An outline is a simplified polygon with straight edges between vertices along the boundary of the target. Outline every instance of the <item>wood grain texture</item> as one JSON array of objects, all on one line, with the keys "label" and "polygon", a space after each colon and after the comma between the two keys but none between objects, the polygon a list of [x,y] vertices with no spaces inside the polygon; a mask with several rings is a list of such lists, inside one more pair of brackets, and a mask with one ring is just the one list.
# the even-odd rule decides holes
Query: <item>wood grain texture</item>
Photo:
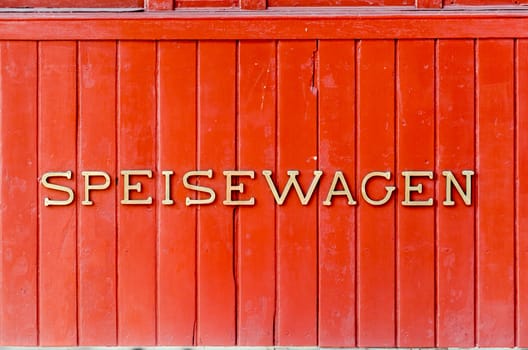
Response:
[{"label": "wood grain texture", "polygon": [[158,345],[189,345],[193,343],[196,314],[196,207],[186,207],[185,198],[188,194],[182,185],[182,176],[185,172],[196,168],[197,149],[196,130],[197,126],[196,115],[196,42],[164,42],[158,44],[158,121],[157,125],[158,160],[158,169],[174,171],[170,178],[170,199],[175,202],[171,205],[164,205],[166,186],[165,178],[158,180],[157,223],[159,233],[157,252],[158,265],[157,288],[157,299]]},{"label": "wood grain texture", "polygon": [[25,8],[31,7],[40,8],[44,7],[55,8],[82,8],[87,7],[100,8],[143,7],[143,0],[5,0],[1,3],[2,7]]},{"label": "wood grain texture", "polygon": [[[124,197],[124,176],[118,173],[120,185],[117,198],[121,203],[117,207],[117,266],[118,344],[123,345],[131,345],[135,344],[156,345],[156,208],[152,205],[131,205],[121,204]],[[117,71],[118,87],[117,93],[118,103],[117,136],[118,170],[151,169],[156,163],[156,46],[154,42],[137,42],[122,42],[118,44]],[[143,175],[130,177],[130,184],[141,183],[141,193],[131,190],[131,198],[136,200],[158,197],[155,190],[154,180]]]},{"label": "wood grain texture", "polygon": [[210,40],[266,39],[270,40],[287,39],[387,39],[495,38],[528,37],[528,21],[524,12],[508,13],[487,12],[471,13],[464,11],[434,14],[391,12],[377,13],[346,10],[338,11],[329,10],[319,14],[310,9],[305,10],[278,9],[265,13],[235,10],[224,10],[218,14],[207,11],[185,10],[176,11],[170,15],[153,13],[125,14],[53,14],[39,15],[1,14],[0,19],[0,40],[76,40],[80,38],[95,40],[198,40],[206,38]]},{"label": "wood grain texture", "polygon": [[[475,261],[474,256],[474,226],[475,206],[464,206],[460,201],[453,207],[438,206],[436,210],[437,221],[436,228],[436,243],[437,271],[436,280],[437,346],[446,346],[450,344],[462,347],[474,346],[475,295],[474,290]],[[473,40],[440,40],[437,45],[437,60],[436,151],[436,170],[449,169],[458,175],[457,179],[462,183],[461,171],[475,168],[475,123],[474,98],[475,85],[474,44]],[[439,200],[445,199],[445,179],[442,175],[436,189]]]},{"label": "wood grain texture", "polygon": [[[256,173],[256,178],[260,181],[254,181],[242,176],[238,182],[245,184],[245,194],[239,194],[240,199],[255,198],[256,206],[240,207],[238,214],[238,225],[237,270],[238,284],[237,345],[274,345],[274,324],[276,295],[275,264],[275,227],[275,205],[269,197],[269,190],[260,173]],[[238,59],[238,124],[237,143],[238,161],[237,168],[242,170],[255,169],[267,169],[275,171],[276,165],[276,121],[275,117],[277,90],[276,71],[277,67],[276,52],[276,43],[272,41],[258,42],[242,40],[239,44]]]},{"label": "wood grain texture", "polygon": [[[327,178],[328,186],[320,187],[319,209],[319,239],[318,243],[319,265],[318,317],[319,345],[328,347],[337,346],[355,347],[356,343],[356,222],[356,208],[349,205],[346,196],[333,196],[331,207],[322,204],[330,185]],[[354,175],[356,167],[356,78],[356,43],[352,41],[320,41],[318,47],[318,75],[319,101],[318,105],[319,123],[319,168],[331,177],[334,172],[341,171],[348,176],[347,183],[351,189],[357,188]]]},{"label": "wood grain texture", "polygon": [[197,302],[197,345],[234,345],[236,341],[236,298],[235,243],[237,239],[236,226],[236,215],[234,207],[224,206],[222,202],[225,192],[222,171],[236,168],[236,145],[235,141],[236,129],[235,115],[236,111],[236,43],[228,41],[224,42],[203,41],[198,45],[198,122],[197,139],[198,169],[213,170],[213,181],[204,176],[200,177],[198,183],[214,189],[218,199],[212,204],[198,207],[197,229],[198,233],[197,277],[198,281]]},{"label": "wood grain texture", "polygon": [[478,135],[477,144],[478,199],[476,225],[477,231],[477,296],[476,343],[480,346],[514,346],[514,246],[514,117],[514,63],[513,59],[514,47],[512,40],[478,40],[476,48],[476,93],[477,131]]},{"label": "wood grain texture", "polygon": [[[381,206],[359,205],[357,211],[357,266],[358,347],[392,347],[396,345],[395,282],[395,201],[393,196],[392,200]],[[395,47],[394,41],[373,41],[365,40],[358,43],[357,51],[358,109],[357,133],[358,137],[357,150],[357,175],[363,178],[372,171],[390,172],[393,176],[388,180],[378,177],[372,181],[368,189],[371,197],[377,200],[386,197],[386,186],[394,186],[395,154]]]},{"label": "wood grain texture", "polygon": [[[78,209],[78,244],[79,288],[78,292],[79,344],[84,345],[103,344],[111,346],[117,345],[116,264],[116,217],[115,213],[117,189],[113,187],[104,191],[95,190],[90,192],[90,200],[94,201],[91,206],[81,205]],[[112,42],[80,42],[79,46],[78,69],[78,107],[79,111],[77,176],[80,176],[83,171],[104,170],[112,180],[117,177],[116,139],[116,44]],[[85,201],[85,179],[77,183],[77,194]],[[104,184],[104,178],[100,176],[92,176],[89,184]]]},{"label": "wood grain texture", "polygon": [[[433,347],[435,330],[435,278],[435,253],[434,249],[435,225],[434,200],[432,204],[419,207],[400,205],[407,200],[414,202],[426,202],[434,197],[434,174],[431,179],[426,176],[415,176],[409,181],[414,186],[422,186],[422,192],[414,191],[408,197],[404,190],[398,192],[396,225],[397,233],[397,283],[398,347]],[[434,171],[434,155],[435,141],[434,137],[435,71],[435,50],[434,41],[400,41],[397,50],[397,76],[396,81],[398,94],[397,109],[397,181],[399,188],[405,188],[405,178],[399,174],[405,171]]]},{"label": "wood grain texture", "polygon": [[[119,345],[215,346],[426,347],[527,346],[527,241],[525,108],[528,45],[525,39],[493,38],[510,32],[525,37],[523,16],[385,15],[306,16],[249,14],[243,11],[232,17],[209,14],[169,16],[162,13],[132,17],[58,15],[47,20],[1,16],[0,25],[13,26],[0,36],[24,38],[44,22],[64,25],[58,37],[127,38],[135,40],[0,41],[0,345],[57,346]],[[268,169],[281,193],[293,169],[305,194],[317,168],[325,172],[308,205],[302,205],[293,189],[282,206],[276,203],[262,172]],[[463,170],[475,170],[470,206],[453,190],[455,206],[444,206],[446,183],[442,170],[451,170],[464,189]],[[56,176],[49,181],[75,189],[75,202],[66,206],[44,206],[44,198],[66,199],[66,193],[44,187],[42,179],[46,172],[72,170],[71,179]],[[184,186],[183,174],[195,169],[213,171],[213,177],[192,177],[189,182],[212,188],[217,196],[213,204],[186,206],[185,200],[208,197]],[[433,206],[406,207],[404,170],[434,171],[433,178],[415,177],[411,182],[424,185],[422,193],[412,192],[412,200],[433,199]],[[233,200],[255,198],[255,206],[225,205],[227,179],[223,170],[255,170],[255,178],[239,176],[232,185],[244,184],[244,192],[233,191]],[[94,206],[83,205],[85,170],[100,170],[109,173],[110,187],[90,192]],[[142,183],[141,193],[130,190],[132,199],[152,198],[152,204],[124,205],[124,170],[152,169],[153,176],[133,175],[130,183]],[[335,171],[343,171],[357,204],[349,205],[345,196],[334,196],[331,207],[324,204]],[[366,202],[360,191],[363,177],[373,171],[391,172],[391,179],[372,178],[366,190],[376,200],[387,193],[385,186],[398,186],[386,204],[375,206]],[[140,36],[182,39],[144,42],[133,36],[144,29]],[[438,33],[449,24],[460,25],[456,33]],[[476,23],[484,23],[478,35],[470,36]],[[267,40],[210,40],[229,37]],[[44,25],[40,38],[50,34]],[[13,28],[27,24],[16,34]]]},{"label": "wood grain texture", "polygon": [[[276,339],[277,345],[314,345],[317,341],[317,212],[316,195],[307,206],[301,205],[296,195],[292,192],[285,204],[277,208],[277,304]],[[317,169],[317,89],[315,85],[315,56],[317,48],[315,41],[279,41],[277,55],[278,59],[277,146],[277,173],[274,177],[282,190],[288,177],[286,172],[292,169],[299,170],[301,174],[299,182],[305,193],[313,178],[313,171]]]},{"label": "wood grain texture", "polygon": [[37,304],[38,238],[38,187],[37,137],[38,133],[37,120],[37,43],[33,42],[0,42],[0,59],[2,66],[0,71],[1,97],[0,111],[1,115],[0,128],[1,135],[0,156],[1,161],[0,192],[0,231],[1,239],[0,262],[1,275],[0,282],[0,343],[22,346],[38,346]]},{"label": "wood grain texture", "polygon": [[528,171],[527,167],[528,163],[528,140],[527,136],[528,128],[526,113],[528,112],[526,103],[528,96],[527,82],[528,76],[528,67],[526,59],[528,55],[528,42],[525,40],[518,40],[516,48],[516,107],[516,142],[515,146],[516,152],[515,158],[516,176],[516,226],[515,230],[516,234],[516,298],[516,346],[521,347],[528,347],[528,274],[526,274],[528,267],[528,190]]},{"label": "wood grain texture", "polygon": [[[63,199],[69,197],[64,193],[41,188],[39,199],[39,290],[38,294],[39,312],[39,346],[73,346],[77,344],[77,219],[77,204],[49,208],[44,205],[44,198]],[[75,42],[41,42],[39,46],[39,82],[38,105],[39,113],[38,148],[39,152],[38,163],[39,176],[51,171],[75,171],[77,158],[77,125],[76,84],[77,46]],[[75,188],[76,180],[72,174],[71,179],[60,177],[49,181],[65,186]]]}]

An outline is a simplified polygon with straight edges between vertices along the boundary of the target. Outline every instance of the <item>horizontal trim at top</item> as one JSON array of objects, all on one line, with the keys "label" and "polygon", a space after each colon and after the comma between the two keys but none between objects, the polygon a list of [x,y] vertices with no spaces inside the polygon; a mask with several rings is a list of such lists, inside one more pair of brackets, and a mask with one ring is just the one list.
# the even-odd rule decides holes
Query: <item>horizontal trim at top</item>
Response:
[{"label": "horizontal trim at top", "polygon": [[113,13],[134,12],[140,12],[144,11],[144,8],[125,7],[119,8],[81,8],[83,7],[75,8],[62,8],[40,7],[3,7],[5,8],[0,7],[0,13],[33,13],[31,14],[40,13],[92,13],[109,12]]},{"label": "horizontal trim at top", "polygon": [[[425,347],[419,348],[401,347],[397,348],[393,347],[373,348],[361,348],[339,347],[340,348],[324,347],[296,346],[190,346],[186,347],[180,346],[79,346],[72,348],[77,350],[162,350],[414,350],[418,349],[443,350],[478,350],[484,348],[474,347],[467,348],[453,347]],[[26,347],[8,346],[1,349],[6,350],[71,350],[72,347]],[[522,348],[486,347],[485,350],[525,349]]]},{"label": "horizontal trim at top", "polygon": [[[339,347],[340,348],[324,347],[296,346],[191,346],[187,347],[177,346],[79,346],[72,349],[81,350],[414,350],[418,349],[443,350],[478,350],[484,348],[473,347],[469,348],[449,347],[429,347],[415,348],[405,347],[393,348],[395,347],[372,348],[361,348]],[[71,350],[73,347],[23,347],[10,346],[1,348],[4,350]],[[486,350],[524,349],[522,348],[487,347],[485,347]]]},{"label": "horizontal trim at top", "polygon": [[508,11],[495,11],[489,10],[482,12],[455,10],[445,12],[413,11],[398,9],[381,10],[336,9],[310,8],[306,10],[277,9],[262,11],[225,10],[183,10],[157,13],[153,12],[135,13],[78,13],[74,14],[54,13],[36,14],[0,13],[0,40],[199,40],[203,39],[220,40],[251,39],[379,39],[474,38],[528,38],[528,10]]}]

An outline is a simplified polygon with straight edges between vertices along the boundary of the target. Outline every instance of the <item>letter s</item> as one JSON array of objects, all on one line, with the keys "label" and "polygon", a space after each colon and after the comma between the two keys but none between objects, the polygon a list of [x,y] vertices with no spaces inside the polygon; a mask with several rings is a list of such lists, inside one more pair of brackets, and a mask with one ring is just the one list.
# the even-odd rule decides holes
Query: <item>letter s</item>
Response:
[{"label": "letter s", "polygon": [[64,206],[68,205],[72,203],[74,199],[74,194],[73,190],[69,187],[59,185],[48,182],[48,178],[55,177],[64,177],[68,179],[72,179],[72,171],[68,171],[64,172],[48,172],[43,175],[41,181],[42,184],[45,188],[67,193],[69,198],[65,200],[53,200],[46,197],[44,199],[44,205],[47,206],[57,205],[58,206]]}]

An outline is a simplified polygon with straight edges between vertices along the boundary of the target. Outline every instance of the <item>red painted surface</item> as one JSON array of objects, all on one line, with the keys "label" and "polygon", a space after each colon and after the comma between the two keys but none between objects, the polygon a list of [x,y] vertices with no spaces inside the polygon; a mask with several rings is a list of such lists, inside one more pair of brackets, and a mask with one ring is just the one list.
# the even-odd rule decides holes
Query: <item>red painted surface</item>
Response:
[{"label": "red painted surface", "polygon": [[[479,172],[478,190],[477,194],[478,202],[476,214],[476,275],[477,281],[476,318],[476,341],[479,346],[514,346],[514,256],[514,209],[515,205],[514,148],[514,42],[510,40],[483,40],[476,43],[476,128],[478,137],[476,141],[477,165]],[[498,70],[496,60],[503,62]],[[505,197],[513,200],[504,201]]]},{"label": "red painted surface", "polygon": [[525,135],[527,130],[526,120],[524,116],[526,112],[526,103],[524,99],[527,93],[526,82],[528,71],[524,59],[528,53],[528,43],[524,40],[517,40],[515,44],[516,74],[515,96],[517,104],[515,119],[516,124],[515,141],[516,152],[515,157],[516,167],[515,196],[516,211],[515,216],[515,251],[516,255],[515,268],[515,281],[517,288],[517,292],[515,296],[515,311],[516,309],[515,329],[519,346],[527,346],[528,342],[528,321],[526,318],[528,314],[528,281],[527,276],[523,271],[528,268],[528,235],[527,230],[528,226],[525,197],[527,194],[527,184],[519,180],[527,175],[526,163],[524,163],[527,148]]},{"label": "red painted surface", "polygon": [[[182,201],[178,201],[172,206],[165,206],[158,202],[157,207],[158,220],[157,263],[157,322],[158,344],[168,345],[173,344],[193,344],[196,314],[196,208],[187,208]],[[161,68],[157,79],[158,93],[157,129],[159,133],[158,140],[158,169],[171,169],[178,174],[196,168],[196,59],[197,44],[193,42],[165,42],[158,44],[158,64]],[[171,183],[174,187],[173,199],[185,197],[185,191],[181,185],[181,179],[171,176]],[[164,193],[165,181],[160,181],[157,188],[159,194]]]},{"label": "red painted surface", "polygon": [[147,10],[171,10],[174,8],[174,4],[173,0],[147,0],[145,6]]},{"label": "red painted surface", "polygon": [[[116,233],[117,243],[117,342],[124,345],[145,344],[152,345],[156,343],[156,258],[157,254],[156,209],[153,205],[145,207],[117,204],[117,224]],[[122,42],[117,45],[117,121],[116,125],[117,139],[117,148],[116,152],[118,171],[132,169],[148,169],[156,165],[156,113],[157,109],[156,84],[157,51],[155,42]],[[143,185],[143,191],[157,198],[154,180],[150,180],[145,176],[133,177],[131,183],[135,183],[140,178]],[[123,191],[118,191],[117,202],[123,200]],[[132,198],[142,199],[146,197],[136,193]]]},{"label": "red painted surface", "polygon": [[271,7],[284,6],[290,6],[294,7],[299,6],[413,6],[414,2],[410,0],[269,0],[267,4]]},{"label": "red painted surface", "polygon": [[[288,205],[277,207],[277,226],[276,230],[277,242],[277,298],[276,337],[278,345],[309,345],[317,342],[317,207],[313,200],[308,206],[303,206],[293,198],[289,198]],[[279,188],[283,188],[287,178],[286,173],[290,168],[302,171],[305,175],[299,180],[305,190],[312,181],[312,171],[318,168],[317,153],[317,88],[314,84],[316,78],[314,74],[316,46],[316,41],[298,41],[294,42],[279,42],[277,49],[278,66],[277,71],[277,167],[276,182]]]},{"label": "red painted surface", "polygon": [[235,7],[239,5],[239,2],[236,0],[175,0],[175,8],[186,8],[207,7]]},{"label": "red painted surface", "polygon": [[[0,7],[21,8],[134,8],[143,7],[143,0],[3,0]],[[161,2],[165,0],[150,0],[153,2]]]},{"label": "red painted surface", "polygon": [[[135,14],[59,14],[37,15],[5,14],[0,16],[0,230],[0,344],[5,345],[281,345],[343,347],[528,347],[528,270],[526,136],[527,22],[524,13],[403,13],[331,8],[324,10],[213,11],[181,10]],[[277,204],[261,171],[270,170],[273,183],[281,193],[288,180],[287,170],[299,170],[299,188],[306,195],[317,169],[324,172],[310,201],[303,206],[293,188],[282,206]],[[446,182],[442,170],[451,170],[462,183],[462,170],[474,170],[472,205],[466,206],[455,191],[456,206],[443,206]],[[38,180],[47,172],[72,170],[72,178],[55,178],[52,182],[75,189],[75,202],[66,206],[44,206],[44,197],[65,199],[67,195],[42,186]],[[423,193],[413,192],[413,200],[434,199],[432,207],[405,207],[405,181],[401,171],[433,171],[433,179],[413,177],[413,182],[423,184]],[[391,179],[374,178],[366,188],[372,197],[381,198],[391,184],[399,187],[386,204],[372,207],[361,195],[362,178],[371,171],[391,171]],[[109,173],[110,188],[90,192],[94,206],[84,206],[84,170],[99,170]],[[217,199],[211,204],[185,206],[185,199],[205,199],[208,195],[184,188],[183,173],[210,169],[214,175],[190,177],[191,184],[213,188]],[[232,191],[234,201],[255,198],[255,206],[226,205],[226,170],[255,170],[254,178],[239,176],[232,186],[244,185],[244,191]],[[152,198],[152,204],[125,205],[123,170],[151,170],[154,176],[133,175],[131,183],[142,183],[141,193],[130,190],[132,200]],[[357,205],[348,205],[346,195],[335,195],[330,206],[324,204],[335,171],[342,171]],[[274,5],[250,0],[234,4],[251,10]],[[149,9],[170,9],[175,3],[151,0]],[[165,198],[166,179],[171,187],[170,198]]]},{"label": "red painted surface", "polygon": [[[103,342],[107,344],[117,344],[116,292],[117,288],[116,257],[116,201],[117,190],[114,189],[100,193],[92,192],[90,198],[102,205],[94,206],[78,206],[78,279],[78,318],[79,344],[84,345],[97,344]],[[108,169],[112,178],[117,177],[116,150],[116,44],[112,42],[78,42],[78,49],[78,148],[86,150],[78,155],[77,174],[86,169]],[[79,194],[84,192],[84,185],[79,180],[77,189]],[[101,178],[94,177],[92,181],[101,183]]]},{"label": "red painted surface", "polygon": [[485,5],[513,6],[524,5],[527,3],[526,0],[488,0],[484,1],[480,0],[445,0],[443,5],[447,7],[450,6],[455,6],[459,5],[464,6],[474,6]]},{"label": "red painted surface", "polygon": [[[343,346],[354,347],[357,343],[355,331],[357,323],[356,308],[356,238],[355,231],[357,219],[357,209],[349,206],[346,198],[335,197],[333,206],[329,207],[319,204],[319,253],[319,273],[318,316],[319,345],[324,346]],[[319,101],[319,169],[330,172],[341,170],[352,175],[356,168],[356,156],[353,152],[345,156],[347,164],[343,164],[343,156],[337,153],[335,149],[354,149],[356,140],[356,119],[350,116],[355,116],[356,86],[356,43],[352,41],[334,41],[327,40],[319,42],[318,77]],[[348,182],[351,187],[358,188],[355,179],[349,177]]]},{"label": "red painted surface", "polygon": [[[37,88],[37,42],[3,42],[0,46],[0,52],[2,65],[1,78],[1,110],[11,110],[17,114],[17,118],[2,118],[0,127],[2,143],[1,170],[1,203],[12,203],[8,206],[2,204],[0,221],[1,225],[2,248],[0,253],[1,279],[1,301],[0,324],[2,328],[0,334],[2,343],[23,346],[34,346],[38,344],[37,324],[38,258],[38,202],[37,191],[38,164],[35,153],[38,148],[37,113],[37,103],[36,98]],[[11,188],[10,183],[18,184],[16,188]],[[11,152],[3,152],[8,147]]]},{"label": "red painted surface", "polygon": [[[276,293],[276,256],[275,252],[276,236],[275,232],[276,224],[275,204],[270,201],[260,201],[258,207],[238,208],[237,271],[238,288],[237,293],[237,345],[265,345],[274,343],[274,332]],[[276,79],[277,62],[276,57],[277,50],[275,41],[263,42],[240,42],[238,49],[238,109],[237,168],[242,169],[265,169],[276,170],[276,128],[275,119],[277,88]],[[264,182],[248,184],[248,191],[261,199],[266,197],[268,188]],[[266,216],[266,220],[260,219]]]},{"label": "red painted surface", "polygon": [[[59,207],[57,211],[44,210],[43,198],[51,194],[47,191],[39,191],[39,213],[38,242],[38,289],[37,293],[39,326],[38,324],[39,345],[48,346],[70,346],[77,344],[77,294],[78,255],[77,246],[77,204]],[[37,162],[39,173],[45,172],[49,169],[76,169],[77,155],[77,119],[70,116],[77,114],[76,96],[77,48],[76,42],[66,41],[51,41],[38,43],[38,118],[37,122],[38,142],[37,158],[32,161]],[[56,182],[64,185],[68,183],[65,177]],[[75,187],[75,178],[70,184]]]},{"label": "red painted surface", "polygon": [[[397,207],[396,233],[397,237],[396,254],[397,326],[397,345],[403,347],[427,346],[434,347],[435,274],[434,269],[435,207]],[[396,165],[398,172],[419,169],[427,169],[434,164],[435,141],[434,136],[434,105],[435,43],[431,40],[403,41],[398,43],[396,56],[397,62],[397,89],[402,97],[397,101],[396,134],[397,144]],[[422,181],[423,177],[414,179],[414,183],[425,182],[423,193],[415,196],[416,200],[426,200],[434,195],[434,183]],[[398,201],[403,201],[405,196],[402,190],[398,194]],[[404,187],[404,178],[400,176],[399,183],[400,187]]]},{"label": "red painted surface", "polygon": [[[222,205],[222,201],[217,201],[209,206],[199,206],[197,213],[197,335],[196,345],[236,345],[236,297],[235,246],[237,238],[234,208]],[[236,42],[202,42],[198,44],[197,59],[197,78],[198,88],[197,111],[197,169],[214,169],[216,179],[221,176],[220,170],[236,168],[236,136],[237,132],[236,121],[232,116],[236,115]],[[220,195],[225,191],[219,180],[213,181],[201,176],[198,184],[209,185]]]},{"label": "red painted surface", "polygon": [[[358,325],[357,330],[358,346],[363,347],[379,346],[390,347],[396,346],[395,333],[396,329],[395,298],[395,200],[381,207],[358,206],[357,211],[357,285],[357,311]],[[357,177],[362,178],[373,169],[394,172],[395,168],[395,57],[395,42],[386,40],[382,41],[369,41],[363,40],[357,43],[357,129],[356,133]],[[383,178],[372,181],[371,189],[374,198],[383,198],[386,182]]]},{"label": "red painted surface", "polygon": [[[436,333],[437,347],[452,344],[462,347],[474,346],[475,336],[474,328],[475,312],[475,207],[458,206],[449,208],[440,206],[436,210]],[[438,42],[436,48],[436,120],[435,134],[436,156],[436,169],[448,168],[458,171],[475,167],[475,112],[474,101],[475,87],[474,40],[447,40]],[[446,182],[442,179],[435,190],[439,196]]]}]

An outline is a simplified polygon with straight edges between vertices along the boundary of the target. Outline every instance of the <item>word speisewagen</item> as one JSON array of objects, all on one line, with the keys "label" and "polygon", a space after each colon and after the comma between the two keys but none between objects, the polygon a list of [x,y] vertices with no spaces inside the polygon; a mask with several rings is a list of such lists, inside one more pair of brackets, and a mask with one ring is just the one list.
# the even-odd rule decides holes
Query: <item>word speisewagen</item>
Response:
[{"label": "word speisewagen", "polygon": [[[320,170],[313,171],[313,177],[307,189],[303,189],[298,180],[299,170],[287,170],[288,178],[282,189],[274,178],[271,170],[261,170],[262,178],[258,179],[256,170],[224,170],[219,177],[211,168],[207,170],[192,170],[182,174],[182,186],[190,192],[184,199],[186,206],[207,205],[215,202],[217,194],[213,188],[208,186],[210,181],[223,181],[225,185],[223,204],[231,206],[253,206],[258,199],[251,195],[251,181],[265,181],[270,191],[270,195],[278,205],[283,205],[293,189],[302,205],[309,204],[324,175],[332,179],[327,189],[319,189],[319,195],[324,206],[331,206],[335,198],[344,198],[350,206],[357,205],[359,199],[372,206],[381,206],[390,201],[398,187],[391,171],[373,171],[366,174],[359,181],[358,191],[352,191],[344,171],[336,171],[332,174],[325,174]],[[149,205],[153,203],[153,195],[143,191],[143,182],[153,181],[154,171],[147,169],[138,170],[120,170],[121,181],[115,180],[115,185],[120,187],[122,194],[121,205]],[[432,196],[424,196],[424,185],[426,181],[435,181],[434,171],[422,170],[401,171],[404,181],[402,206],[433,206],[434,200]],[[43,173],[40,182],[43,187],[53,191],[43,198],[45,206],[63,206],[72,204],[75,199],[74,185],[70,186],[56,182],[63,178],[72,180],[74,173],[70,170]],[[444,206],[455,206],[454,193],[456,192],[464,204],[469,207],[472,203],[472,180],[475,173],[473,170],[462,170],[460,175],[465,179],[459,181],[452,170],[443,170],[440,175],[445,178],[445,196],[441,199]],[[81,205],[95,205],[90,194],[95,191],[103,191],[109,189],[112,184],[111,178],[108,172],[97,170],[81,171],[84,192]],[[162,205],[172,205],[176,202],[172,194],[172,179],[176,174],[171,170],[162,170],[158,179],[163,182],[164,191],[160,195]],[[369,184],[382,181],[383,194],[370,192]]]}]

